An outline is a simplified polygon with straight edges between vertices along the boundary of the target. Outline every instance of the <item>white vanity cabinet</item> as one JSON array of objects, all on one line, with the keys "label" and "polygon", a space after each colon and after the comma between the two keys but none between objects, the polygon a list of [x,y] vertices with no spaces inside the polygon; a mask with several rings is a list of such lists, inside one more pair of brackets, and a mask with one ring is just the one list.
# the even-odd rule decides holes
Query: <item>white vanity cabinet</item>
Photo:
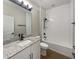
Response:
[{"label": "white vanity cabinet", "polygon": [[14,56],[8,59],[30,59],[30,47],[29,47],[27,48],[22,51],[18,53]]},{"label": "white vanity cabinet", "polygon": [[32,50],[31,48],[32,58],[35,59],[40,59],[40,41],[37,42],[31,46]]},{"label": "white vanity cabinet", "polygon": [[40,41],[39,41],[37,42],[36,42],[31,45],[20,52],[18,53],[14,56],[8,59],[40,59]]}]

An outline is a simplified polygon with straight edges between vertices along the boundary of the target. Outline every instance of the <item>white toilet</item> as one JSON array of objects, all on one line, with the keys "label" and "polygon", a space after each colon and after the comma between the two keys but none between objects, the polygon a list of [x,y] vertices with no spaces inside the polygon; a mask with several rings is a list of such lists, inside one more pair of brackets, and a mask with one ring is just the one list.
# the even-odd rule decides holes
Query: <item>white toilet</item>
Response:
[{"label": "white toilet", "polygon": [[46,50],[48,49],[48,44],[44,42],[42,42],[40,43],[41,49],[41,54],[42,56],[46,56],[47,54]]}]

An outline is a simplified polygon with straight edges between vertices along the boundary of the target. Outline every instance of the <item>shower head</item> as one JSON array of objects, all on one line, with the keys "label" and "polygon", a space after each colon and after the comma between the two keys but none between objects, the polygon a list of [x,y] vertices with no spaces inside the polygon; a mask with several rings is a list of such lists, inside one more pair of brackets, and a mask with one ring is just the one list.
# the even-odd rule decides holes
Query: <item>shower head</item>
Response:
[{"label": "shower head", "polygon": [[48,18],[43,19],[46,21],[47,19]]}]

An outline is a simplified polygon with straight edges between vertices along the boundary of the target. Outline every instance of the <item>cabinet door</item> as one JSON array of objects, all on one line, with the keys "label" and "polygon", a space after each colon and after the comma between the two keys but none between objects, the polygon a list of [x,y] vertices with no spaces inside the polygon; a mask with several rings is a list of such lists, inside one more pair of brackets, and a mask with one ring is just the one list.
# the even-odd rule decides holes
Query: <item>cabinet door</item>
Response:
[{"label": "cabinet door", "polygon": [[32,45],[31,54],[32,52],[32,59],[40,59],[40,42],[41,41],[37,42],[36,43]]},{"label": "cabinet door", "polygon": [[30,47],[27,48],[22,51],[11,58],[12,59],[30,59]]}]

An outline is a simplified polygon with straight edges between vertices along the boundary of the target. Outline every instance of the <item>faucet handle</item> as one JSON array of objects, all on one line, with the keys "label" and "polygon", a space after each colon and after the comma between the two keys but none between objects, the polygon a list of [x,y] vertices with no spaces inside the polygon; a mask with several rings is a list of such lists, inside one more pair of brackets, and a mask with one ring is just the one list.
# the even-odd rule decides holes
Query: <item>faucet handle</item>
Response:
[{"label": "faucet handle", "polygon": [[21,34],[21,37],[24,38],[24,35],[23,37],[24,34]]},{"label": "faucet handle", "polygon": [[20,33],[18,35],[20,38]]}]

